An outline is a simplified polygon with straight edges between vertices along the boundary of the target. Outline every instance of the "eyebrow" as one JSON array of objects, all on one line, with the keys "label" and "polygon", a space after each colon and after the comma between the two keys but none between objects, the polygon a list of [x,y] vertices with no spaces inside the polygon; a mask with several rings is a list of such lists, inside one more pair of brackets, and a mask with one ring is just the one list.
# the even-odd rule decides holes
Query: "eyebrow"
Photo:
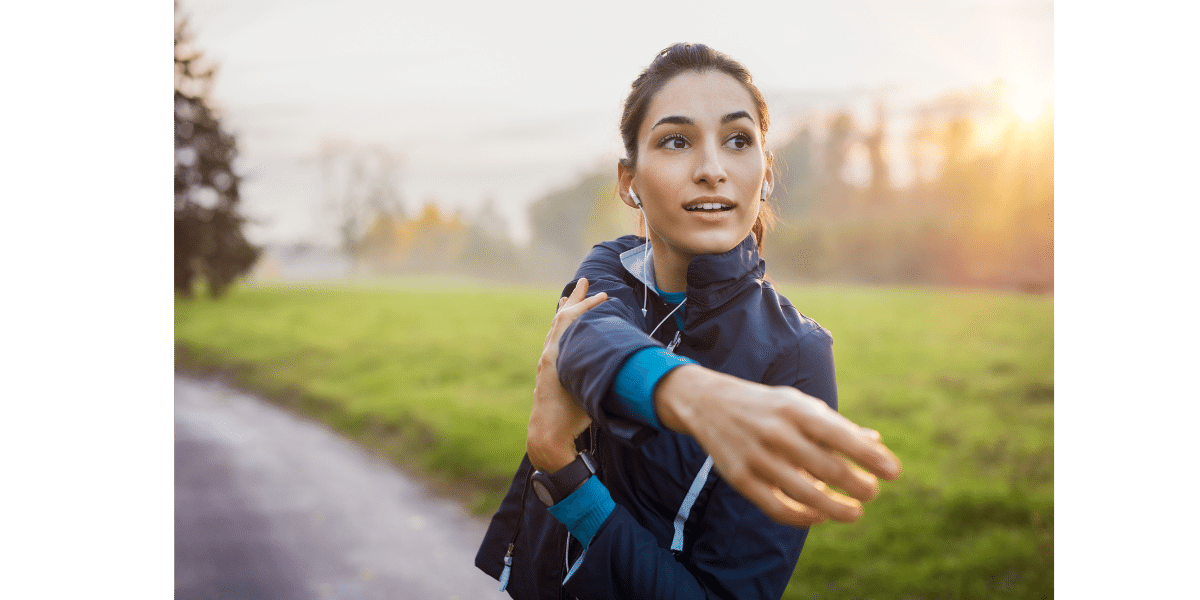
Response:
[{"label": "eyebrow", "polygon": [[[673,115],[664,117],[655,123],[651,130],[663,124],[694,125],[694,121],[690,118],[683,116],[677,116]],[[743,118],[753,121],[753,119],[749,113],[745,111],[736,111],[722,116],[721,125]]]},{"label": "eyebrow", "polygon": [[721,123],[724,124],[734,121],[738,119],[743,118],[747,119],[753,122],[753,118],[745,111],[735,111],[737,112],[730,113],[726,115],[722,118]]}]

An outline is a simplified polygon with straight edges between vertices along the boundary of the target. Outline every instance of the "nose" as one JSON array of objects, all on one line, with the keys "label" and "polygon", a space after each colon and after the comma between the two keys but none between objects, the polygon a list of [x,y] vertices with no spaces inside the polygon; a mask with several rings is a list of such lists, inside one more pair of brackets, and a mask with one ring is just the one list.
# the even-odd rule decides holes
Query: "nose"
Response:
[{"label": "nose", "polygon": [[696,154],[698,160],[694,174],[695,183],[705,183],[709,185],[714,185],[725,182],[727,176],[720,159],[720,150],[715,142],[703,144],[701,151]]}]

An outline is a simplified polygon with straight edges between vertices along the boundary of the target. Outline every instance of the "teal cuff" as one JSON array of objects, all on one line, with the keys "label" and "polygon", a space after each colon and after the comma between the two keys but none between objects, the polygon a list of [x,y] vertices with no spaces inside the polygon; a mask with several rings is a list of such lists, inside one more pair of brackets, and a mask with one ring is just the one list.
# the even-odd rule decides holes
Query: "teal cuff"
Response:
[{"label": "teal cuff", "polygon": [[571,534],[586,548],[600,527],[616,507],[608,490],[594,474],[590,479],[563,500],[548,509],[553,516],[566,527]]},{"label": "teal cuff", "polygon": [[653,392],[660,380],[671,370],[685,364],[696,364],[695,361],[673,354],[660,347],[652,346],[640,350],[627,359],[618,372],[614,384],[614,391],[632,417],[645,424],[660,430],[663,428],[654,411]]}]

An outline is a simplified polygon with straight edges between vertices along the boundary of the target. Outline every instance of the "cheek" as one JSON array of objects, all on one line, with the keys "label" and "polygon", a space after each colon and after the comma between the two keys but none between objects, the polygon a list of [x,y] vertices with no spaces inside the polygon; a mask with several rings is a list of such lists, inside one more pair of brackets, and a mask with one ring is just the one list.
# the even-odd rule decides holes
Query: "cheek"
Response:
[{"label": "cheek", "polygon": [[669,208],[678,204],[682,201],[687,182],[671,176],[671,173],[663,169],[655,170],[655,176],[647,178],[645,182],[647,190],[651,195],[651,202],[647,203],[647,206],[653,205],[660,212],[669,212]]},{"label": "cheek", "polygon": [[743,168],[738,170],[738,175],[741,187],[747,194],[751,194],[757,199],[761,199],[761,186],[764,179],[764,175],[766,171],[764,162],[760,161],[748,161]]}]

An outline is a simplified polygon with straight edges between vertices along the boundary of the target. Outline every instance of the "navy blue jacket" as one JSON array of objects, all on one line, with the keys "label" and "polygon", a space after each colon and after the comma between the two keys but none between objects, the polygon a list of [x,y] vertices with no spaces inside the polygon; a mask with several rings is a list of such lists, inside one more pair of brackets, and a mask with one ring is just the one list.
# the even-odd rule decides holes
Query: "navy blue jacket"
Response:
[{"label": "navy blue jacket", "polygon": [[[601,478],[617,506],[592,539],[577,570],[563,584],[568,565],[563,561],[568,533],[528,490],[529,463],[526,456],[481,546],[475,564],[499,578],[506,550],[515,539],[511,561],[538,565],[538,575],[510,579],[508,589],[514,598],[780,598],[797,562],[807,531],[775,523],[712,471],[684,522],[682,551],[671,551],[676,514],[707,456],[692,437],[640,423],[613,392],[613,382],[624,361],[641,348],[666,345],[680,333],[675,353],[711,369],[767,385],[790,385],[837,408],[830,333],[800,313],[762,277],[765,269],[752,235],[727,253],[697,256],[689,263],[683,329],[667,316],[670,308],[650,287],[647,316],[641,315],[646,278],[639,262],[643,238],[627,236],[595,246],[576,274],[589,280],[589,294],[605,291],[611,299],[583,314],[562,336],[558,366],[561,382],[599,426],[595,445]],[[647,334],[662,322],[653,339]]]}]

